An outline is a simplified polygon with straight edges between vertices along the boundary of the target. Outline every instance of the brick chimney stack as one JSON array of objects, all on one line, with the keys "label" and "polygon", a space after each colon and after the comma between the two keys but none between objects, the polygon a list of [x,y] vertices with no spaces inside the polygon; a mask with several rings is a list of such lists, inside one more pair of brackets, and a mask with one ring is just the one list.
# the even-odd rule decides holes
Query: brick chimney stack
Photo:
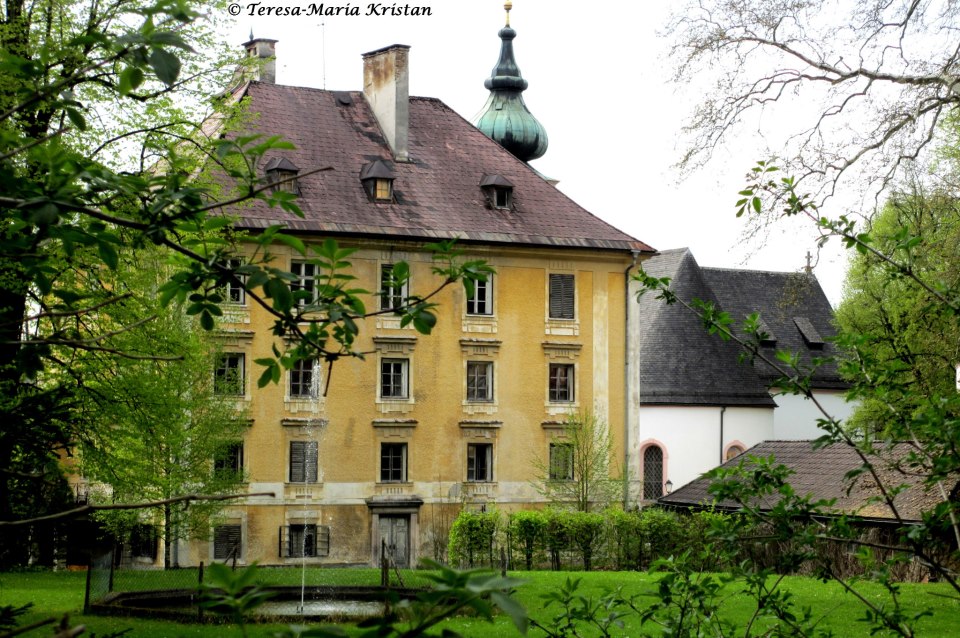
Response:
[{"label": "brick chimney stack", "polygon": [[409,109],[409,83],[408,54],[410,47],[406,45],[395,44],[387,47],[363,54],[364,70],[364,79],[363,88],[364,94],[374,113],[397,162],[409,160],[408,147]]}]

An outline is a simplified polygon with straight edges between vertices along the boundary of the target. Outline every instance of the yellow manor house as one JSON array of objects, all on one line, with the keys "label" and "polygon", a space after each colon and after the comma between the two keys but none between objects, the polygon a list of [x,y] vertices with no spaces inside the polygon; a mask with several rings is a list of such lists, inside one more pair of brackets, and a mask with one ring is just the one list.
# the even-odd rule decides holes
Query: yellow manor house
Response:
[{"label": "yellow manor house", "polygon": [[[386,293],[365,300],[369,310],[407,293],[426,294],[443,283],[431,270],[430,242],[456,237],[465,259],[483,259],[497,271],[468,298],[461,285],[447,287],[439,296],[438,324],[430,336],[422,336],[387,313],[363,324],[357,350],[373,353],[363,359],[340,360],[331,369],[306,363],[286,373],[282,383],[258,390],[256,358],[269,356],[274,340],[269,315],[233,288],[220,336],[222,353],[216,375],[224,392],[236,394],[252,419],[250,428],[229,461],[245,472],[250,493],[273,492],[275,497],[252,497],[227,507],[207,541],[192,541],[181,547],[181,564],[236,558],[244,562],[378,563],[384,541],[400,567],[433,555],[434,542],[443,544],[458,510],[492,504],[505,511],[543,502],[532,483],[536,475],[534,460],[567,453],[568,448],[554,445],[570,412],[589,410],[609,425],[618,463],[623,461],[636,374],[628,375],[629,313],[637,312],[627,285],[636,265],[654,250],[587,212],[526,163],[546,151],[546,132],[527,110],[520,95],[526,87],[512,56],[513,28],[501,29],[501,56],[486,85],[491,95],[476,127],[436,99],[408,96],[408,46],[396,45],[364,55],[363,92],[338,92],[275,84],[274,40],[253,39],[245,45],[250,56],[265,60],[257,75],[234,90],[256,115],[254,132],[282,136],[297,147],[264,157],[263,177],[297,192],[304,219],[258,203],[235,211],[239,227],[252,231],[281,223],[308,243],[331,238],[358,251],[351,257],[358,288]],[[287,267],[310,289],[314,266],[280,251],[277,266]],[[396,290],[383,283],[398,260],[410,263],[409,290]],[[333,170],[305,174],[320,166]]]}]

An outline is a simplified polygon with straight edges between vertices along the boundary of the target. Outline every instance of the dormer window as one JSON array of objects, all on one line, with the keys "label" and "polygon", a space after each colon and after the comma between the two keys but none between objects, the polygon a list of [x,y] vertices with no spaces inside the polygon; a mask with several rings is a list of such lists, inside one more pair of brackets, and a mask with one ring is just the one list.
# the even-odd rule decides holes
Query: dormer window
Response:
[{"label": "dormer window", "polygon": [[382,160],[376,160],[363,166],[360,173],[360,179],[369,197],[374,200],[386,202],[393,201],[393,185],[396,175],[386,161]]},{"label": "dormer window", "polygon": [[297,177],[299,170],[292,162],[285,158],[273,158],[267,164],[265,168],[266,180],[271,187],[271,192],[284,191],[299,195],[300,191]]},{"label": "dormer window", "polygon": [[512,202],[513,184],[503,176],[494,174],[486,174],[481,178],[480,187],[484,192],[490,205],[495,208],[502,209],[508,209],[512,208]]}]

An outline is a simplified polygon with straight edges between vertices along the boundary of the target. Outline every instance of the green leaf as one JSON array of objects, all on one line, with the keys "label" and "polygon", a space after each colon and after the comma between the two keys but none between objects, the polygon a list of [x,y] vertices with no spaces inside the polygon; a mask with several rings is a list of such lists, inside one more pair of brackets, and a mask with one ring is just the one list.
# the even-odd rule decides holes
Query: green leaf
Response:
[{"label": "green leaf", "polygon": [[181,63],[178,57],[162,49],[153,49],[148,60],[151,67],[159,79],[169,87],[175,83],[179,75],[181,68]]},{"label": "green leaf", "polygon": [[78,130],[85,131],[87,127],[85,119],[78,109],[67,107],[64,110],[68,118]]},{"label": "green leaf", "polygon": [[56,224],[59,219],[59,209],[53,203],[47,203],[32,211],[29,216],[29,221],[34,224],[40,226],[44,226]]},{"label": "green leaf", "polygon": [[98,252],[101,259],[111,270],[116,270],[119,262],[118,254],[115,248],[108,242],[104,241],[100,241],[98,244]]}]

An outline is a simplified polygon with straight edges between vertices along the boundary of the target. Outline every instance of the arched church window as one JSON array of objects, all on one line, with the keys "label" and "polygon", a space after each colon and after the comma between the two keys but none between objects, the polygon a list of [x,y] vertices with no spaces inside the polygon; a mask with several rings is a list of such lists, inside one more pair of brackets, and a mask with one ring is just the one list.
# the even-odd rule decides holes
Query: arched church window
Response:
[{"label": "arched church window", "polygon": [[664,457],[662,448],[656,445],[652,445],[644,449],[643,456],[643,500],[653,500],[663,496],[663,465]]}]

